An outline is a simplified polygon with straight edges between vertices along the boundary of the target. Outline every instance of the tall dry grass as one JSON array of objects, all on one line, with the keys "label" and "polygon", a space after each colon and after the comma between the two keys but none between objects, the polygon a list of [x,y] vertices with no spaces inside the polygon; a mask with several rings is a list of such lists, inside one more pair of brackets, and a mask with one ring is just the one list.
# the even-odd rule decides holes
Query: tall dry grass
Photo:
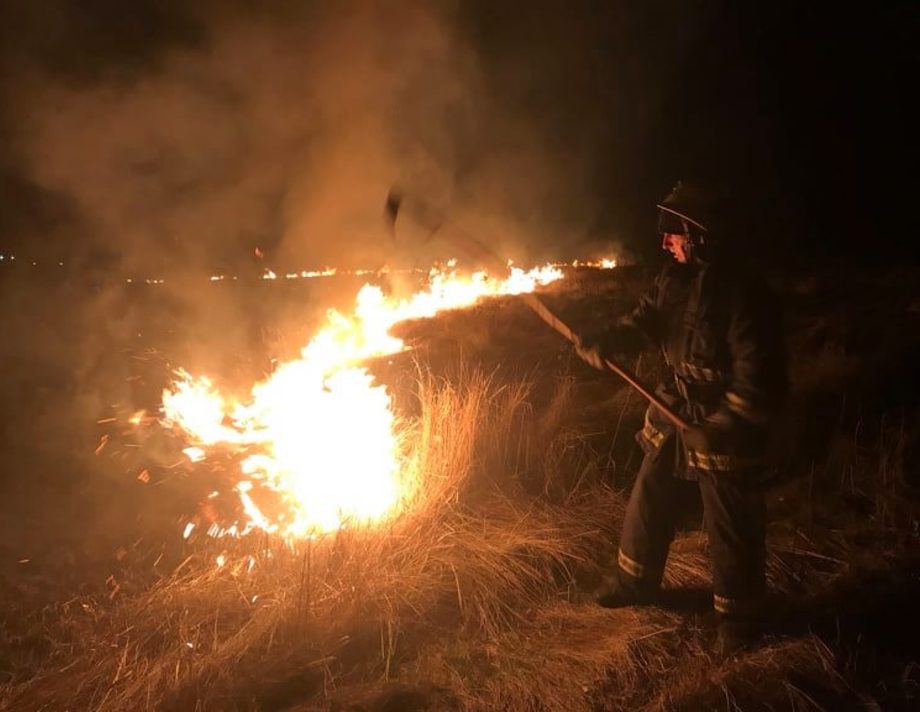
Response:
[{"label": "tall dry grass", "polygon": [[[597,410],[609,428],[599,434],[572,379],[560,378],[545,406],[537,407],[529,382],[500,382],[476,371],[436,378],[422,371],[411,393],[398,395],[413,415],[402,424],[406,481],[415,485],[402,516],[374,529],[351,528],[329,537],[290,546],[269,539],[203,542],[174,573],[140,592],[108,601],[82,596],[41,612],[31,624],[47,655],[0,688],[0,708],[14,710],[96,709],[103,710],[375,709],[442,708],[512,710],[682,709],[843,709],[851,699],[874,705],[886,659],[867,646],[863,618],[889,605],[876,601],[889,568],[917,546],[918,499],[909,456],[920,435],[908,419],[873,423],[832,416],[817,447],[799,450],[793,473],[771,495],[768,576],[772,587],[786,599],[764,647],[723,664],[710,658],[711,631],[702,612],[638,608],[609,611],[565,601],[574,575],[589,577],[614,546],[624,501],[602,484],[601,472],[611,469],[611,451],[593,449],[616,428],[620,399]],[[710,580],[706,538],[694,528],[679,534],[669,558],[665,584],[706,590]],[[909,667],[884,680],[890,694],[906,695],[916,676]],[[815,377],[849,372],[831,349]],[[423,691],[420,698],[385,696],[400,685]],[[802,407],[801,420],[816,419],[814,407]],[[228,557],[222,569],[212,563],[219,552]],[[618,439],[629,447],[626,424]]]},{"label": "tall dry grass", "polygon": [[[560,505],[526,494],[525,477],[542,461],[555,469],[561,462],[552,421],[569,405],[563,388],[551,412],[538,419],[527,407],[527,383],[500,385],[478,372],[451,383],[422,374],[416,391],[421,415],[403,425],[406,479],[416,485],[403,513],[381,527],[353,528],[312,541],[289,544],[266,539],[206,543],[170,575],[142,592],[110,602],[78,598],[45,613],[51,655],[33,672],[0,689],[0,706],[10,710],[69,709],[120,710],[254,709],[309,702],[321,705],[338,686],[376,683],[391,679],[424,641],[464,635],[480,640],[498,640],[529,619],[535,606],[560,594],[575,567],[589,565],[592,554],[606,539],[620,500],[609,490],[582,497],[571,487]],[[228,561],[222,568],[213,564],[218,545]]]}]

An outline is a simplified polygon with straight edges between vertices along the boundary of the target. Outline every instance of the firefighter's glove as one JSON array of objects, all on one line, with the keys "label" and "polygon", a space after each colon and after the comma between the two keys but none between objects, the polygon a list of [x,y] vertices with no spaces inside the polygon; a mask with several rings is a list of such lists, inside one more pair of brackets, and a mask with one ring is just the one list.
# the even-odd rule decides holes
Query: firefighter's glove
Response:
[{"label": "firefighter's glove", "polygon": [[606,368],[599,344],[596,340],[586,336],[576,336],[575,340],[573,344],[576,352],[586,363],[599,370],[606,370]]}]

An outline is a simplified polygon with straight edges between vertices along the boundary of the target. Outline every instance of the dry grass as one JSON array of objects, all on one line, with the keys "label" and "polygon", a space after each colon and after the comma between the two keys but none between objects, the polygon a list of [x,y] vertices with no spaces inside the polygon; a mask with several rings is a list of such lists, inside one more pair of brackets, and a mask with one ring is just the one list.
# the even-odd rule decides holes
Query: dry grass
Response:
[{"label": "dry grass", "polygon": [[[353,529],[295,547],[267,540],[236,542],[223,550],[229,561],[222,569],[212,564],[220,543],[205,544],[168,578],[113,603],[80,597],[42,614],[49,655],[35,670],[0,689],[0,706],[10,710],[73,709],[116,710],[354,709],[573,710],[612,709],[828,709],[857,693],[827,640],[798,625],[742,658],[719,666],[708,654],[711,637],[703,612],[635,608],[613,611],[567,602],[574,577],[590,577],[613,547],[623,504],[621,495],[599,484],[583,463],[602,457],[580,442],[570,426],[575,405],[571,381],[561,380],[548,407],[537,414],[529,407],[528,384],[499,385],[477,372],[449,382],[422,375],[417,386],[418,416],[404,426],[407,477],[420,480],[406,513],[379,530]],[[883,500],[877,488],[874,519],[844,533],[816,526],[813,506],[773,523],[768,574],[773,588],[798,597],[804,607],[792,616],[808,617],[809,599],[833,601],[835,585],[853,586],[853,563],[879,540],[865,535],[899,525],[917,512],[894,495],[904,484],[903,456],[907,448],[903,429],[885,428],[875,440],[877,452],[856,441],[846,458],[836,451],[813,477],[839,487],[869,475],[881,477],[891,496]],[[706,538],[695,528],[678,535],[666,570],[667,587],[705,591],[710,581]],[[814,482],[795,480],[797,502]],[[841,462],[852,477],[839,477]],[[576,470],[551,478],[568,466]]]},{"label": "dry grass", "polygon": [[680,616],[673,612],[626,609],[610,611],[592,605],[557,602],[543,607],[514,629],[473,646],[466,640],[452,641],[432,646],[412,674],[420,680],[435,680],[452,690],[459,707],[472,710],[589,710],[597,708],[600,691],[607,706],[646,686],[655,667],[670,660],[677,644]]},{"label": "dry grass", "polygon": [[269,542],[241,542],[227,550],[228,564],[218,569],[208,547],[152,588],[108,607],[89,599],[66,603],[51,614],[53,647],[48,660],[33,677],[6,686],[2,692],[5,709],[54,709],[65,701],[79,709],[120,710],[171,709],[242,709],[278,705],[287,697],[322,700],[339,684],[388,680],[421,641],[447,633],[496,640],[527,620],[535,606],[555,596],[575,566],[588,563],[620,501],[611,493],[588,499],[573,493],[564,507],[521,495],[523,465],[554,449],[544,421],[536,423],[526,409],[526,385],[497,386],[475,373],[457,385],[424,378],[419,386],[421,416],[406,427],[407,471],[422,480],[406,513],[380,530],[355,530],[291,547]]},{"label": "dry grass", "polygon": [[[882,420],[820,412],[822,440],[770,496],[768,579],[782,597],[764,645],[723,663],[711,657],[712,630],[706,609],[710,565],[705,538],[697,526],[678,534],[666,570],[666,586],[702,593],[687,609],[641,608],[610,611],[569,602],[574,580],[589,581],[614,552],[624,497],[602,484],[612,471],[622,485],[628,485],[633,413],[642,406],[624,390],[611,392],[590,374],[560,377],[551,384],[464,372],[441,379],[421,372],[411,395],[397,394],[412,417],[404,426],[407,477],[419,483],[404,515],[379,529],[355,529],[292,547],[266,540],[205,543],[167,578],[116,599],[82,596],[36,613],[21,624],[35,650],[21,652],[15,678],[0,687],[0,708],[14,710],[321,710],[446,709],[471,710],[746,710],[888,708],[891,700],[909,710],[920,692],[915,643],[904,652],[885,647],[894,630],[920,634],[911,621],[916,581],[905,586],[895,570],[917,552],[920,511],[908,461],[919,435],[909,419]],[[816,339],[813,353],[799,355],[796,382],[802,390],[841,393],[858,362],[831,341]],[[817,417],[805,397],[795,427]],[[0,647],[7,658],[14,653],[9,638]],[[228,564],[213,566],[224,546]]]},{"label": "dry grass", "polygon": [[836,709],[858,703],[858,697],[837,670],[834,653],[819,637],[807,635],[765,646],[716,668],[706,657],[700,657],[683,669],[682,674],[644,704],[641,709],[674,711],[683,710],[792,710],[811,711]]}]

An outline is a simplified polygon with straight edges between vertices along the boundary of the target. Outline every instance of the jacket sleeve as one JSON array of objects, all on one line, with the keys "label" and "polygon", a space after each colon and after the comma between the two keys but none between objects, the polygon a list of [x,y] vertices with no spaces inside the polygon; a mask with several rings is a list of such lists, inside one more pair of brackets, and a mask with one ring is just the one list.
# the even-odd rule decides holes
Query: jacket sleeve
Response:
[{"label": "jacket sleeve", "polygon": [[781,407],[788,389],[783,330],[779,303],[766,284],[751,280],[737,286],[732,301],[728,325],[727,339],[731,360],[731,377],[722,403],[710,420],[724,427],[740,421],[750,425],[764,425]]}]

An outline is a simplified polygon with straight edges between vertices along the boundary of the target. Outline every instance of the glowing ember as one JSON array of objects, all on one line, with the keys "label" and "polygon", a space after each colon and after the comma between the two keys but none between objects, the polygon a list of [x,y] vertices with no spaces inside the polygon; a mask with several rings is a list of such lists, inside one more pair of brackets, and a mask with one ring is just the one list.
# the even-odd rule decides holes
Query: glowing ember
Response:
[{"label": "glowing ember", "polygon": [[205,459],[206,455],[205,451],[201,448],[197,447],[186,447],[183,451],[191,462],[199,462]]},{"label": "glowing ember", "polygon": [[[212,523],[207,531],[211,536],[244,535],[256,529],[296,539],[339,529],[350,523],[376,522],[397,511],[412,488],[401,468],[399,434],[387,391],[360,364],[366,359],[404,351],[404,342],[388,333],[397,322],[432,316],[442,310],[470,306],[482,297],[523,293],[562,278],[562,272],[552,265],[528,271],[513,266],[507,280],[490,279],[483,271],[463,277],[451,270],[431,270],[427,288],[402,301],[385,296],[380,287],[367,284],[358,293],[352,316],[329,310],[326,324],[302,350],[300,359],[280,365],[268,379],[254,386],[247,400],[232,400],[219,393],[210,379],[177,370],[178,380],[163,393],[163,423],[184,433],[191,443],[183,452],[194,462],[205,459],[214,448],[231,449],[241,455],[240,478],[234,489],[244,516],[226,528]],[[258,492],[269,489],[281,505],[260,506]],[[276,275],[267,271],[263,278],[274,279]]]}]

